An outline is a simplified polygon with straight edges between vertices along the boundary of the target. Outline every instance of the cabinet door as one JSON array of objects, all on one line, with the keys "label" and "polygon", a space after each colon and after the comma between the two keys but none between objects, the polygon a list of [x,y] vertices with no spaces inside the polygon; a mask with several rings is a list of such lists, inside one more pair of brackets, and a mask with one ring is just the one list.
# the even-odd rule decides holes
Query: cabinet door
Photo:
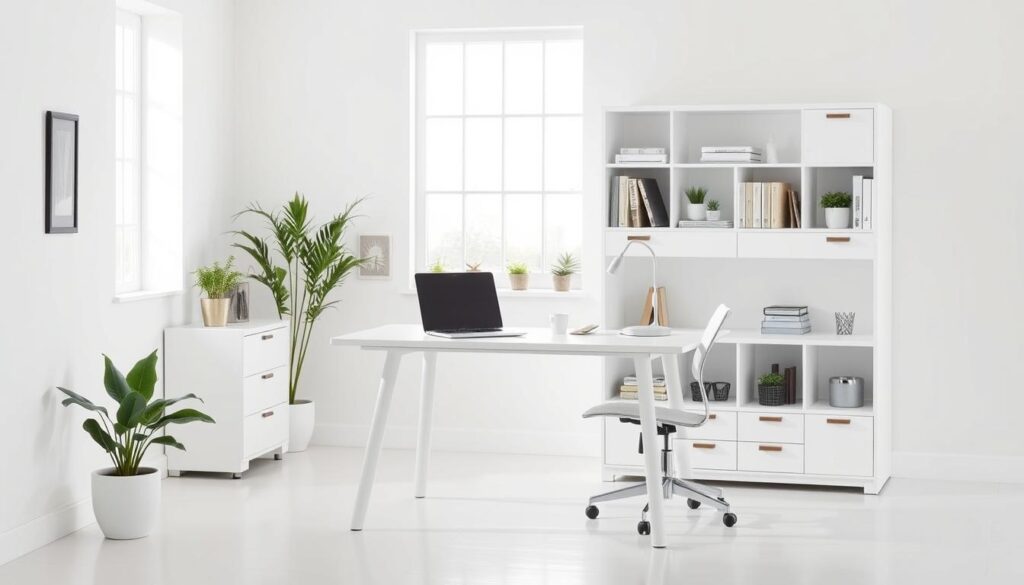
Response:
[{"label": "cabinet door", "polygon": [[805,446],[806,460],[805,465],[806,473],[811,474],[857,476],[873,476],[873,418],[864,416],[818,415],[806,415],[806,439]]},{"label": "cabinet door", "polygon": [[834,110],[814,109],[804,110],[802,115],[803,165],[817,165],[872,166],[874,157],[873,146],[874,141],[873,108]]}]

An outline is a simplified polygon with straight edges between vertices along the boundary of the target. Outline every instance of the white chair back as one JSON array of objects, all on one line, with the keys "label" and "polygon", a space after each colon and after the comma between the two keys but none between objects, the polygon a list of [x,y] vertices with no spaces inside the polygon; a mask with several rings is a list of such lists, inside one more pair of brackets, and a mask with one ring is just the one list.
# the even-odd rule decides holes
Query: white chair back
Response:
[{"label": "white chair back", "polygon": [[720,304],[715,311],[709,321],[705,329],[697,348],[694,352],[693,360],[691,366],[691,372],[694,380],[697,380],[701,385],[703,391],[703,384],[702,373],[704,362],[722,327],[731,310],[731,309],[723,304]]}]

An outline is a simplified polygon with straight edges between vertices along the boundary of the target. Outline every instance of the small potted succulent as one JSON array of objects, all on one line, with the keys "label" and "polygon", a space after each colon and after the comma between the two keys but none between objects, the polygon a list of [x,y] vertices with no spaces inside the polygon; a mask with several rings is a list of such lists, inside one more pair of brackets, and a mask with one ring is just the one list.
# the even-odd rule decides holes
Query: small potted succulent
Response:
[{"label": "small potted succulent", "polygon": [[555,291],[563,292],[570,291],[572,275],[579,271],[579,260],[572,254],[567,252],[560,255],[557,259],[556,263],[552,266],[551,270],[553,277],[553,286]]},{"label": "small potted succulent", "polygon": [[428,266],[428,271],[432,273],[445,273],[445,266],[441,258],[437,258],[432,264]]},{"label": "small potted succulent", "polygon": [[852,198],[850,194],[845,192],[828,192],[821,197],[820,204],[825,212],[825,220],[827,228],[832,229],[845,229],[850,227]]},{"label": "small potted succulent", "polygon": [[685,193],[688,200],[687,209],[687,215],[690,220],[702,221],[706,219],[706,214],[707,208],[705,204],[705,199],[707,195],[707,190],[702,187],[691,187],[686,189]]},{"label": "small potted succulent", "polygon": [[758,378],[758,400],[760,405],[771,406],[779,406],[785,404],[784,376],[776,372],[772,372],[764,374]]},{"label": "small potted succulent", "polygon": [[513,262],[507,265],[507,270],[509,277],[512,290],[522,291],[528,289],[529,273],[529,269],[526,263],[522,262]]},{"label": "small potted succulent", "polygon": [[197,268],[195,272],[196,286],[206,293],[207,297],[200,300],[203,321],[205,327],[222,327],[226,325],[230,306],[232,290],[245,278],[244,274],[233,269],[234,256],[230,256],[222,267],[218,261],[209,266]]},{"label": "small potted succulent", "polygon": [[707,220],[712,221],[719,221],[721,217],[720,204],[718,200],[711,199],[707,203],[707,207],[706,216]]}]

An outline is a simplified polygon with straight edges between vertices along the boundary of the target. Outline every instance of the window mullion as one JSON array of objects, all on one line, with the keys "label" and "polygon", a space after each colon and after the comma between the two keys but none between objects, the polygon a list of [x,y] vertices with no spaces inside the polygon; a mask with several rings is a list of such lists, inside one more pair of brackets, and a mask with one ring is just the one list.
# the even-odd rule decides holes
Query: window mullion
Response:
[{"label": "window mullion", "polygon": [[545,245],[546,219],[546,168],[545,164],[546,154],[545,150],[546,140],[546,90],[545,86],[546,78],[546,41],[541,43],[541,97],[542,101],[541,116],[541,142],[540,146],[541,166],[541,198],[540,221],[541,225],[540,240],[540,249],[541,253],[540,262],[540,270],[542,274],[545,263],[546,255]]}]

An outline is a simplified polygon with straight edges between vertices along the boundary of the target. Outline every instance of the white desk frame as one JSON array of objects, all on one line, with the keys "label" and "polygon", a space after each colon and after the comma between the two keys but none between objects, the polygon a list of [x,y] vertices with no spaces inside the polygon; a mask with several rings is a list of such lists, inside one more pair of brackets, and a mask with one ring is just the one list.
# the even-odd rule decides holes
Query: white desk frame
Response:
[{"label": "white desk frame", "polygon": [[[436,355],[440,352],[496,353],[598,356],[628,358],[633,360],[637,377],[642,437],[645,445],[658,445],[653,385],[652,360],[661,359],[664,365],[670,408],[681,408],[683,399],[678,363],[679,356],[692,352],[699,341],[700,330],[674,330],[671,336],[651,338],[627,337],[612,331],[599,331],[587,336],[552,335],[548,329],[527,329],[524,337],[453,340],[425,335],[420,325],[389,325],[331,338],[331,345],[357,346],[363,349],[387,351],[381,378],[351,523],[351,531],[362,530],[374,480],[399,365],[404,354],[423,353],[421,392],[414,488],[417,499],[425,496],[431,433]],[[666,543],[664,522],[659,449],[644,450],[644,467],[650,506],[651,540],[653,548],[664,548]]]}]

